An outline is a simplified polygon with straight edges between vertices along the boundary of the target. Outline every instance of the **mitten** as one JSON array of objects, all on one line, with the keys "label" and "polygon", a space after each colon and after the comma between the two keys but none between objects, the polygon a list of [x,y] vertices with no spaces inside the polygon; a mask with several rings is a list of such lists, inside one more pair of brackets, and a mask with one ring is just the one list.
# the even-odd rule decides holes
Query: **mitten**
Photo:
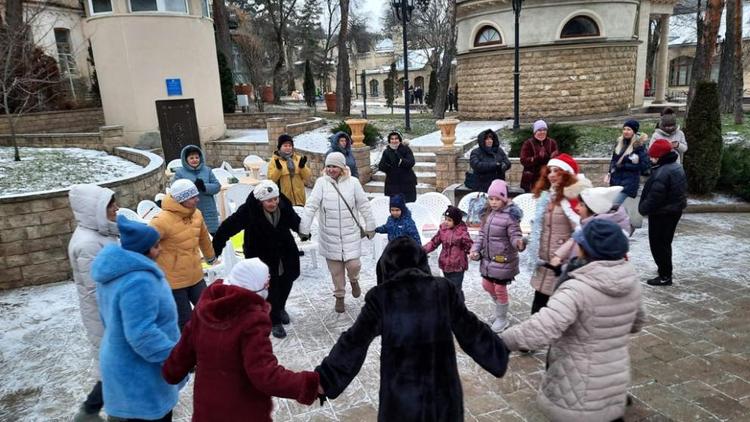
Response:
[{"label": "mitten", "polygon": [[280,159],[275,159],[274,162],[275,160],[275,165],[278,170],[281,170],[282,168],[282,166],[279,160]]},{"label": "mitten", "polygon": [[307,162],[307,158],[308,157],[304,156],[300,159],[299,163],[299,167],[300,169],[304,168]]},{"label": "mitten", "polygon": [[204,182],[202,179],[198,178],[197,178],[195,182],[195,185],[197,189],[201,192],[205,192],[206,191],[206,187]]}]

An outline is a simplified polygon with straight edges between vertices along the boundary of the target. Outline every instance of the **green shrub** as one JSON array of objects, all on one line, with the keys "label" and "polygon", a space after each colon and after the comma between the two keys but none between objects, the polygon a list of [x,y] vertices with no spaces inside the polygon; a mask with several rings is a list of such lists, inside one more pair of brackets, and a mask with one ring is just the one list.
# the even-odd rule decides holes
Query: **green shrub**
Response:
[{"label": "green shrub", "polygon": [[693,100],[686,118],[684,131],[689,148],[684,157],[684,166],[688,182],[688,192],[698,194],[708,194],[715,188],[720,175],[723,140],[721,130],[721,119],[719,105],[719,97],[717,84],[713,82],[698,82]]},{"label": "green shrub", "polygon": [[[573,125],[551,124],[548,129],[548,136],[556,141],[558,146],[559,151],[572,155],[575,155],[578,151],[578,142],[581,136],[577,129]],[[511,141],[511,150],[509,154],[512,157],[519,157],[522,145],[524,141],[532,136],[532,127],[521,128]]]},{"label": "green shrub", "polygon": [[[363,142],[370,147],[374,147],[382,138],[381,134],[375,126],[369,123],[367,123],[364,128],[364,132],[365,138]],[[343,120],[339,124],[331,129],[331,133],[344,132],[351,136],[351,130],[349,126]]]},{"label": "green shrub", "polygon": [[724,145],[721,161],[721,170],[717,185],[717,189],[740,197],[745,200],[750,201],[750,183],[747,182],[750,180],[750,145],[741,142]]}]

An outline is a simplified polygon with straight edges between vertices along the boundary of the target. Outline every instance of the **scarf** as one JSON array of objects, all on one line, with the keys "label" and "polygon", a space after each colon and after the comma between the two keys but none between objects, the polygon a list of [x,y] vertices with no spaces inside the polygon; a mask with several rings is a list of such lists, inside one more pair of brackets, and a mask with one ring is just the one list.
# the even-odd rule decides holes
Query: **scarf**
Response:
[{"label": "scarf", "polygon": [[287,166],[290,176],[290,177],[294,177],[295,173],[295,167],[293,157],[294,152],[287,154],[279,150],[278,153],[281,158],[286,161]]}]

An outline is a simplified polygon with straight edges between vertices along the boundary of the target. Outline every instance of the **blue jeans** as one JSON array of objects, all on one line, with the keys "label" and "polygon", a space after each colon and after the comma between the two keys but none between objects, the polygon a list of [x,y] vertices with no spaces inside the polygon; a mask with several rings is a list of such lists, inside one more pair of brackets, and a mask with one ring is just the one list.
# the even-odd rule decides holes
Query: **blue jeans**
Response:
[{"label": "blue jeans", "polygon": [[187,322],[190,320],[192,312],[192,307],[196,306],[203,291],[207,286],[206,282],[202,278],[199,282],[192,286],[172,290],[173,295],[176,304],[178,316],[178,323],[180,331],[181,332]]},{"label": "blue jeans", "polygon": [[463,271],[459,272],[443,272],[444,277],[450,281],[454,285],[458,291],[460,295],[462,300],[464,299],[464,295],[462,289],[462,285],[464,277],[464,272]]}]

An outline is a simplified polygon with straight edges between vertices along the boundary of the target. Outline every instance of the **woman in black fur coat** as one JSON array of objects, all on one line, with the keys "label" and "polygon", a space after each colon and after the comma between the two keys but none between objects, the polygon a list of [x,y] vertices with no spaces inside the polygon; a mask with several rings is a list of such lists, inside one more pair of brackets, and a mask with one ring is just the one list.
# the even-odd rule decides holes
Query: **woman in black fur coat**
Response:
[{"label": "woman in black fur coat", "polygon": [[412,238],[400,237],[389,243],[377,265],[377,285],[367,293],[362,311],[352,327],[342,334],[330,353],[316,369],[320,374],[321,385],[327,397],[337,398],[358,373],[365,359],[369,345],[376,336],[382,335],[380,361],[380,394],[379,421],[464,421],[462,388],[458,372],[453,338],[454,334],[461,348],[481,366],[496,377],[502,377],[506,370],[509,353],[502,340],[493,333],[490,328],[466,308],[456,288],[444,278],[432,277],[425,252]]}]

